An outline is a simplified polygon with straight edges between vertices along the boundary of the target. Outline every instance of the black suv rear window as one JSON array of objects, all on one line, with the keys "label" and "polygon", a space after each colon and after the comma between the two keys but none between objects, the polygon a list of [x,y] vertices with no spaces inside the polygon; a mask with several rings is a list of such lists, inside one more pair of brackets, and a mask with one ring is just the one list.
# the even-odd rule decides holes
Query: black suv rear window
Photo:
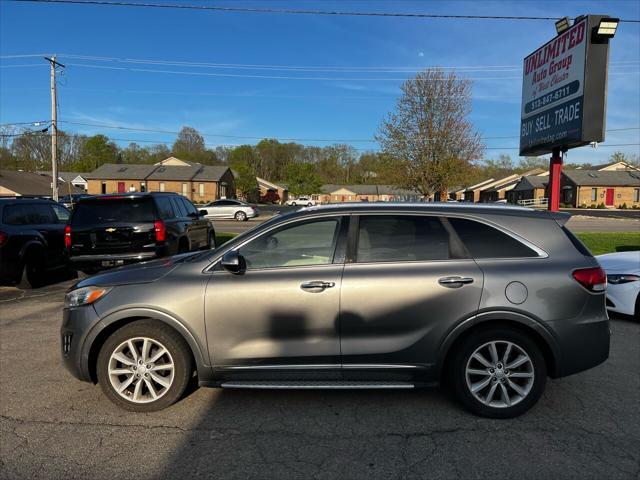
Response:
[{"label": "black suv rear window", "polygon": [[473,258],[507,258],[538,257],[536,252],[519,241],[503,232],[483,223],[471,220],[459,218],[448,218],[450,222]]},{"label": "black suv rear window", "polygon": [[140,198],[132,199],[124,198],[120,199],[114,198],[87,201],[79,203],[75,210],[72,219],[72,225],[87,225],[113,223],[130,223],[153,222],[155,219],[153,202],[151,198]]}]

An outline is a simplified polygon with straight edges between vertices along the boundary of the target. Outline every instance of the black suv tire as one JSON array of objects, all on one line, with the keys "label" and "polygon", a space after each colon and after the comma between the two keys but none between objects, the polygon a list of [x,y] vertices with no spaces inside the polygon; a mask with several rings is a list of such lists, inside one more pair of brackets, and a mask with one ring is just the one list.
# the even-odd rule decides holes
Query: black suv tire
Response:
[{"label": "black suv tire", "polygon": [[[452,354],[451,360],[448,365],[447,379],[454,395],[466,408],[477,415],[493,418],[513,418],[526,412],[538,401],[545,387],[547,375],[545,360],[539,347],[529,336],[519,330],[506,327],[490,327],[474,331],[465,337]],[[497,345],[497,363],[488,355],[480,353],[481,358],[490,365],[482,365],[473,354],[483,352],[482,348],[491,349],[491,344]],[[516,400],[510,399],[513,404],[509,407],[503,394],[505,387],[509,393],[516,393]],[[529,356],[525,366],[516,366],[509,372],[509,368],[525,356]],[[486,374],[467,374],[467,369],[473,367],[475,371],[486,369]],[[485,403],[491,389],[494,390],[493,405]],[[477,396],[470,390],[487,381],[487,377],[490,383],[476,391]],[[522,397],[510,386],[515,383],[516,388],[528,392]],[[510,343],[512,346],[506,362],[505,353]],[[532,377],[522,378],[531,373]],[[497,402],[506,404],[498,406]],[[478,399],[484,396],[484,400]]]},{"label": "black suv tire", "polygon": [[[106,341],[100,351],[97,361],[97,374],[98,382],[106,396],[114,403],[124,409],[137,412],[149,412],[161,410],[171,405],[180,399],[184,393],[192,375],[192,359],[190,349],[184,340],[177,332],[167,325],[156,320],[146,319],[128,324],[114,332]],[[144,337],[164,347],[168,353],[167,357],[173,362],[173,377],[169,385],[156,400],[146,401],[144,403],[128,400],[116,391],[109,374],[109,366],[112,361],[112,356],[122,343],[131,341],[138,346]],[[132,359],[131,369],[135,370],[140,366],[139,372],[144,368],[152,377],[147,377],[146,373],[133,373],[115,377],[119,382],[122,377],[122,384],[126,384],[130,377],[134,379],[129,384],[135,392],[135,385],[142,383],[141,390],[150,395],[147,381],[151,381],[153,376],[152,369],[147,370],[149,365],[139,364]],[[128,387],[123,390],[129,392],[131,397],[135,394]],[[137,352],[144,356],[143,349]],[[122,363],[122,369],[127,367]]]}]

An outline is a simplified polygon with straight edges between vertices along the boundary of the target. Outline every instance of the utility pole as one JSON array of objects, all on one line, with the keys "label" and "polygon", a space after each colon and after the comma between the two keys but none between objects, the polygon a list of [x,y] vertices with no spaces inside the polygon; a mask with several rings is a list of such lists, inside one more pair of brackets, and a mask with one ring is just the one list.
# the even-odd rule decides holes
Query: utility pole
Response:
[{"label": "utility pole", "polygon": [[57,102],[56,79],[56,68],[60,67],[64,68],[64,65],[56,61],[56,57],[55,54],[52,58],[44,57],[50,63],[51,69],[50,77],[51,99],[51,114],[52,118],[51,123],[51,144],[52,178],[52,197],[54,201],[58,202],[58,175],[57,152]]}]

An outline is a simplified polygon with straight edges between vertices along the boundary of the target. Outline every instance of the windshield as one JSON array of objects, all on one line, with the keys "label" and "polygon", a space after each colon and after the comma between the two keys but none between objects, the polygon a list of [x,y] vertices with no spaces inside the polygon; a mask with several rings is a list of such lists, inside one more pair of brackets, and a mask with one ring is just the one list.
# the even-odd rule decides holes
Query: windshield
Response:
[{"label": "windshield", "polygon": [[153,201],[149,198],[126,199],[107,199],[82,202],[78,204],[72,219],[72,225],[86,225],[112,223],[129,223],[154,222],[154,214]]}]

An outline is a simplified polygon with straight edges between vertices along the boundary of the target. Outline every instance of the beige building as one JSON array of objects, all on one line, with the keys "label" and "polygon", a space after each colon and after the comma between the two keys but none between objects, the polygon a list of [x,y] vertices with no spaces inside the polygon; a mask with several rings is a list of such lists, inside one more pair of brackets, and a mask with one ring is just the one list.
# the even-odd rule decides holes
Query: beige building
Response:
[{"label": "beige building", "polygon": [[183,161],[173,156],[154,165],[116,164],[105,164],[87,175],[89,194],[99,194],[141,192],[171,192],[180,193],[195,203],[206,203],[222,198],[233,198],[235,194],[235,184],[233,175],[228,167],[222,166],[209,166]]},{"label": "beige building", "polygon": [[414,201],[422,201],[422,196],[414,191],[403,189],[390,185],[323,185],[320,193],[312,195],[312,199],[320,203],[366,202]]},{"label": "beige building", "polygon": [[640,170],[591,170],[577,169],[563,171],[561,179],[561,203],[577,207],[595,207],[603,203],[606,208],[614,208],[621,207],[624,203],[629,208],[640,208]]},{"label": "beige building", "polygon": [[[46,174],[21,171],[5,170],[0,170],[0,197],[7,196],[21,196],[52,197],[52,177]],[[79,194],[84,193],[84,190],[76,187],[69,183],[58,181],[58,191],[60,197],[70,194]]]}]

